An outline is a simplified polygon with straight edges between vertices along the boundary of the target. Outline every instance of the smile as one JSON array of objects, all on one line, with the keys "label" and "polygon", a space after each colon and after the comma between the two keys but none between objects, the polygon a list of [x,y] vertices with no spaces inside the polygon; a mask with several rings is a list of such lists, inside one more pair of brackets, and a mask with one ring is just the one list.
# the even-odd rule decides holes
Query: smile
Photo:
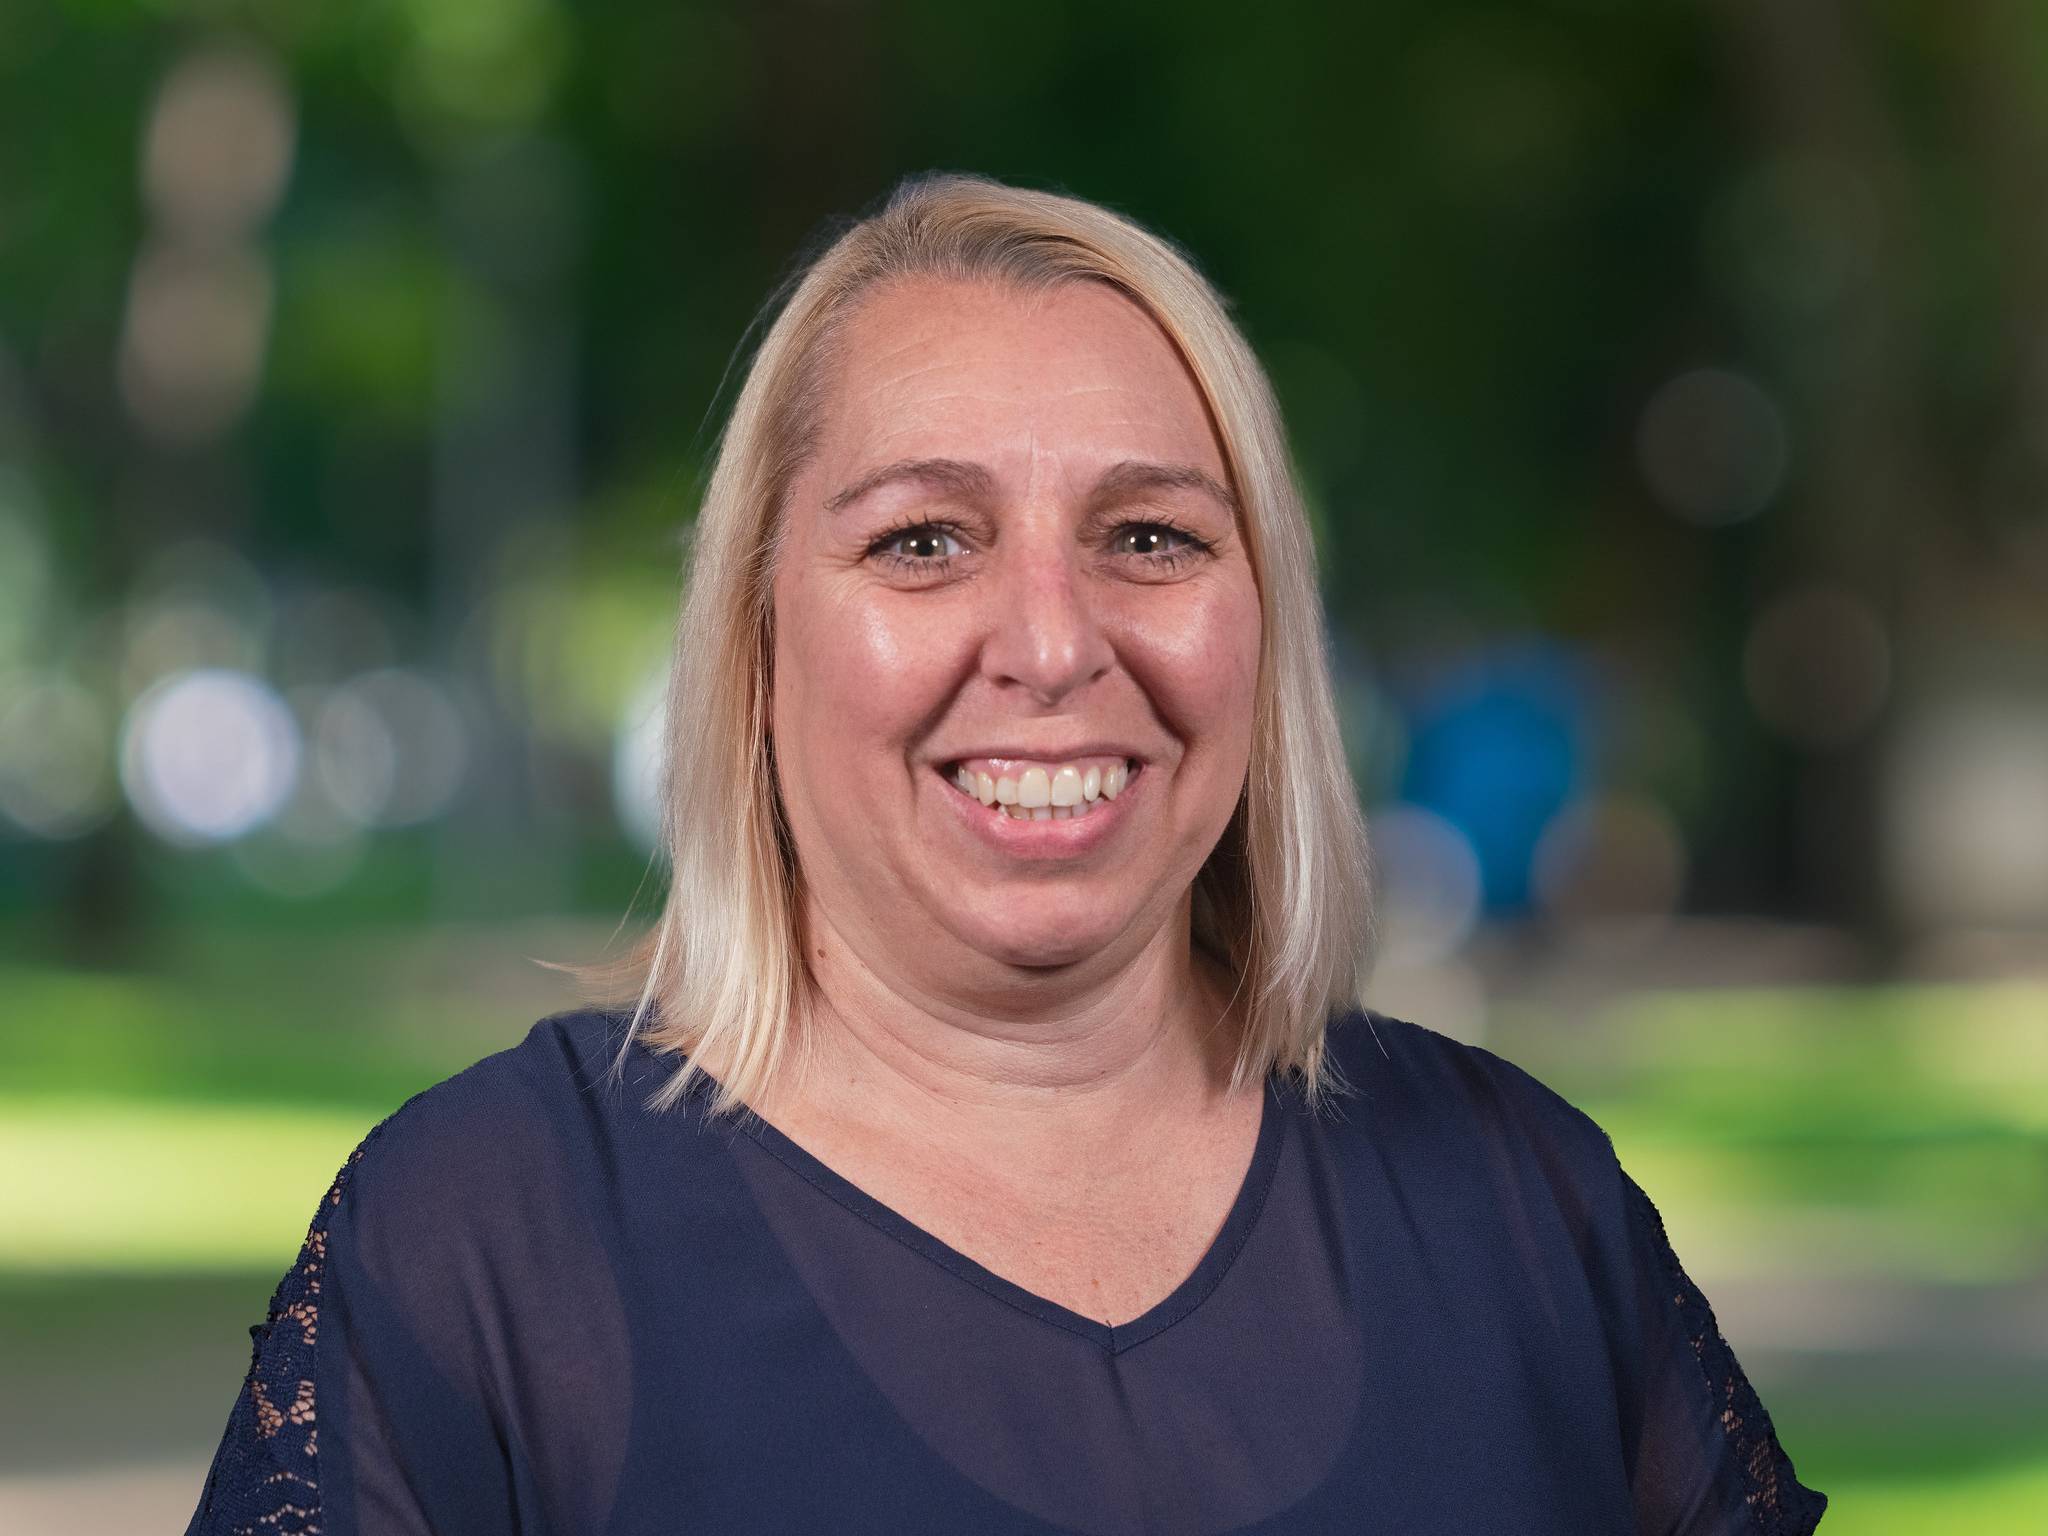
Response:
[{"label": "smile", "polygon": [[1093,757],[1063,762],[1042,762],[1018,759],[971,758],[947,765],[941,772],[958,791],[989,809],[991,813],[1017,820],[1042,821],[1084,818],[1103,802],[1114,800],[1143,768],[1139,760],[1119,757]]}]

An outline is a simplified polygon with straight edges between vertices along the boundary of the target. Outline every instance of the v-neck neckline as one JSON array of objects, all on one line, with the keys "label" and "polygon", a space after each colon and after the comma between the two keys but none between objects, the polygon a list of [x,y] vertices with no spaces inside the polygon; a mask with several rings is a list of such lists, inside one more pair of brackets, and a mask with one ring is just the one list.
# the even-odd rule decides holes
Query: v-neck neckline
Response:
[{"label": "v-neck neckline", "polygon": [[1161,1333],[1196,1310],[1224,1278],[1254,1227],[1273,1182],[1287,1116],[1275,1081],[1269,1075],[1262,1092],[1261,1121],[1250,1162],[1220,1229],[1191,1272],[1166,1296],[1133,1319],[1110,1325],[1050,1300],[993,1271],[859,1187],[756,1113],[745,1111],[743,1123],[753,1140],[775,1159],[852,1214],[995,1299],[1055,1327],[1087,1339],[1111,1355],[1122,1353]]}]

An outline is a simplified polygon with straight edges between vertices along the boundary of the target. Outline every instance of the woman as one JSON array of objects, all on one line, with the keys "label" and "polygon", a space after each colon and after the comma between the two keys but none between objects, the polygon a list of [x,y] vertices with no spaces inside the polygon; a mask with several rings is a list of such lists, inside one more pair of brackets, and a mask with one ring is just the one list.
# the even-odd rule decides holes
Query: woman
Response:
[{"label": "woman", "polygon": [[1097,206],[970,177],[912,180],[808,267],[760,345],[725,434],[698,523],[670,696],[669,903],[644,957],[638,1006],[561,1017],[399,1109],[348,1160],[271,1308],[193,1531],[553,1532],[1807,1532],[1820,1516],[1648,1203],[1595,1123],[1502,1058],[1356,1006],[1367,939],[1366,848],[1330,705],[1310,542],[1266,380],[1211,288],[1170,244]]}]

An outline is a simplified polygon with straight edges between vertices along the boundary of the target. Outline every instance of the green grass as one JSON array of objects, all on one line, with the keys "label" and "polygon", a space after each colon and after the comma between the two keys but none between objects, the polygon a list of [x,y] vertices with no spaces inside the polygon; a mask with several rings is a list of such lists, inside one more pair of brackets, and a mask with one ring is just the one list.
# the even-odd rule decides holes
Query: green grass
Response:
[{"label": "green grass", "polygon": [[[1862,1274],[1950,1289],[1954,1305],[1967,1307],[1973,1287],[2035,1283],[2048,1268],[2048,986],[1761,990],[1642,994],[1585,1019],[1508,1010],[1485,1042],[1559,1091],[1607,1128],[1622,1163],[1659,1204],[1680,1255],[1711,1297],[1720,1280]],[[1936,1391],[1905,1372],[1874,1391],[1867,1382],[1781,1391],[1759,1386],[1803,1480],[1830,1495],[1824,1529],[1836,1536],[1955,1531],[1981,1536],[2032,1536],[2048,1529],[2048,1381],[2016,1396],[1959,1391],[1950,1374]]]},{"label": "green grass", "polygon": [[337,1168],[374,1122],[374,1115],[324,1108],[163,1103],[53,1098],[0,1100],[0,1166],[17,1171],[0,1185],[0,1272],[165,1273],[288,1265]]},{"label": "green grass", "polygon": [[296,1105],[392,1106],[425,1084],[458,1069],[486,1050],[514,1042],[525,1025],[510,1014],[492,1039],[485,1028],[480,1005],[455,992],[421,995],[383,989],[375,975],[350,974],[349,957],[328,952],[283,976],[276,958],[244,971],[183,977],[71,972],[16,965],[0,970],[8,1001],[8,1024],[0,1030],[0,1084],[10,1096],[91,1094],[97,1097],[155,1101]]},{"label": "green grass", "polygon": [[1823,1258],[1805,1238],[1829,1234],[1859,1262],[1903,1278],[1955,1284],[2013,1283],[2041,1274],[2048,1263],[2048,987],[1996,986],[1645,994],[1585,1021],[1510,1015],[1487,1044],[1542,1078],[1607,1128],[1623,1164],[1665,1210],[1676,1243],[1682,1230],[1721,1273],[1762,1273]]},{"label": "green grass", "polygon": [[2048,1407],[2029,1413],[2000,1412],[1980,1405],[1937,1413],[1915,1408],[1909,1382],[1900,1382],[1896,1402],[1856,1404],[1783,1395],[1771,1410],[1803,1481],[1827,1494],[1830,1504],[1820,1529],[1829,1536],[1900,1536],[1904,1533],[1954,1532],[1977,1536],[2036,1536],[2048,1522]]},{"label": "green grass", "polygon": [[1832,1495],[1830,1511],[1822,1526],[1829,1536],[1923,1536],[1929,1532],[1966,1532],[1973,1536],[2037,1536],[2048,1524],[2048,1459],[2030,1465],[1976,1472],[1966,1480],[1940,1475],[1925,1480],[1847,1481]]}]

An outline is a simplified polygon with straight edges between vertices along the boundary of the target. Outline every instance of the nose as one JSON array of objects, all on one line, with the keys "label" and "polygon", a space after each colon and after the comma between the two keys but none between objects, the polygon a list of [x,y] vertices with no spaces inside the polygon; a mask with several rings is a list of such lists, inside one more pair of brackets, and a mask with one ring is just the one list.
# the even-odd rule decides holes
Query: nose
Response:
[{"label": "nose", "polygon": [[1072,549],[1048,540],[1035,547],[1022,547],[1013,540],[999,558],[989,596],[993,606],[982,654],[983,675],[1003,686],[1021,688],[1042,706],[1053,706],[1106,671],[1112,663],[1113,651],[1096,609],[1098,597],[1078,568]]}]

